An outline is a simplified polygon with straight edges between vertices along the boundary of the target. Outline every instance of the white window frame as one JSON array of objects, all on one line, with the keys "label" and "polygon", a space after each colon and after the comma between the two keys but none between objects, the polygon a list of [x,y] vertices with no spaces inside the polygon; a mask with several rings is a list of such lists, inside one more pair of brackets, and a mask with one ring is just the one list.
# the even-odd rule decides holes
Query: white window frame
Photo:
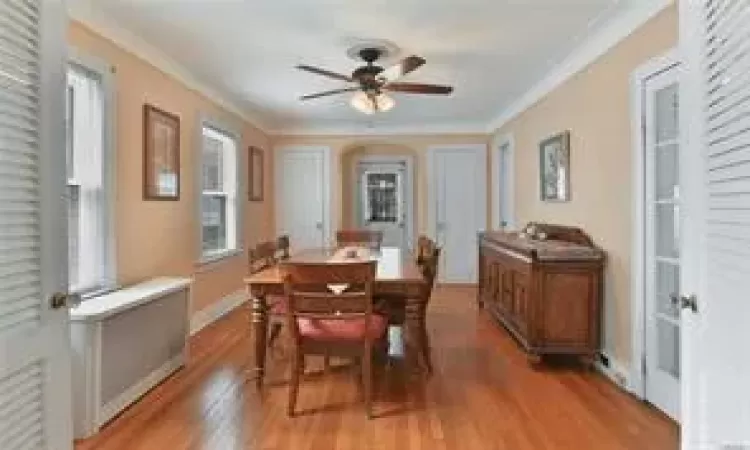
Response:
[{"label": "white window frame", "polygon": [[[100,289],[81,292],[74,292],[81,294],[81,298],[85,300],[117,289],[116,254],[116,217],[115,200],[116,178],[115,135],[116,113],[114,92],[115,86],[115,70],[114,66],[101,59],[84,53],[73,47],[68,47],[68,63],[66,67],[66,78],[68,68],[72,65],[78,66],[99,76],[102,89],[103,110],[105,114],[102,125],[103,135],[103,146],[102,159],[103,169],[104,209],[106,213],[104,220],[105,236],[104,241],[104,261],[103,278]],[[65,177],[68,185],[76,180],[69,180]]]},{"label": "white window frame", "polygon": [[[197,234],[198,263],[202,265],[215,262],[241,254],[244,250],[243,230],[244,200],[241,174],[244,163],[241,134],[233,126],[205,115],[201,115],[197,129],[195,158],[196,162],[196,221],[198,230]],[[206,252],[203,251],[202,201],[203,193],[203,140],[204,128],[208,128],[231,138],[235,144],[235,168],[234,172],[235,180],[234,207],[235,222],[234,243],[227,242],[227,248],[222,250]]]}]

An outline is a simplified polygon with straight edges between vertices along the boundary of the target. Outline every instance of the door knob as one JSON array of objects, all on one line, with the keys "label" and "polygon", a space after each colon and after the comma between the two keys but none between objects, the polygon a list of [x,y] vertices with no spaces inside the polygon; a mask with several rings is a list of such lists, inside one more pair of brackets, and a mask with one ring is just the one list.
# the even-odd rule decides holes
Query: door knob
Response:
[{"label": "door knob", "polygon": [[59,309],[67,307],[73,307],[77,306],[81,303],[81,299],[79,294],[73,294],[69,293],[57,292],[52,295],[50,299],[50,307],[53,309]]},{"label": "door knob", "polygon": [[685,296],[679,296],[676,294],[670,294],[670,301],[675,307],[679,307],[683,309],[689,309],[696,314],[698,311],[697,297],[695,295]]},{"label": "door knob", "polygon": [[318,222],[316,223],[316,227],[318,230],[322,230],[323,228],[323,224],[322,222]]}]

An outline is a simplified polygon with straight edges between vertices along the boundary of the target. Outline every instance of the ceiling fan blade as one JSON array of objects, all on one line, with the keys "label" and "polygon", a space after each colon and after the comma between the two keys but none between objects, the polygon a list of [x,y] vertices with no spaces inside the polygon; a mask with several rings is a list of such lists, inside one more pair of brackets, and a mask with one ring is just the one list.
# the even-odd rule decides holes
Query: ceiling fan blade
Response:
[{"label": "ceiling fan blade", "polygon": [[384,86],[386,90],[405,93],[424,94],[446,95],[453,93],[453,87],[449,86],[438,85],[417,83],[405,83],[389,83]]},{"label": "ceiling fan blade", "polygon": [[412,72],[426,63],[426,59],[413,55],[404,59],[395,65],[386,69],[378,75],[379,78],[383,78],[387,81],[394,81]]},{"label": "ceiling fan blade", "polygon": [[298,69],[316,74],[343,81],[353,82],[352,78],[348,76],[330,71],[320,68],[312,66],[306,65],[296,65],[297,69]]},{"label": "ceiling fan blade", "polygon": [[350,88],[337,89],[299,97],[303,101],[337,94],[349,92],[354,92],[359,90],[359,87],[352,87]]}]

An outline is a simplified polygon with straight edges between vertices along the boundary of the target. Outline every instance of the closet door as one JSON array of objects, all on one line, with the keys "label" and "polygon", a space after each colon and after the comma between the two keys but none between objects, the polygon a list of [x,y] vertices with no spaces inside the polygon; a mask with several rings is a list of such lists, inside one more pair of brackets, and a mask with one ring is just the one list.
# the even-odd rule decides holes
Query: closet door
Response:
[{"label": "closet door", "polygon": [[681,88],[682,129],[687,138],[681,163],[681,191],[685,200],[684,243],[681,305],[682,337],[682,429],[683,449],[741,448],[750,444],[750,361],[747,350],[750,339],[750,215],[750,0],[682,0],[680,4],[682,53],[684,57],[684,76]]},{"label": "closet door", "polygon": [[65,202],[60,193],[65,192],[65,139],[64,120],[66,11],[62,2],[53,0],[0,0],[0,450],[36,449],[63,450],[72,448],[70,363],[67,300],[67,239]]}]

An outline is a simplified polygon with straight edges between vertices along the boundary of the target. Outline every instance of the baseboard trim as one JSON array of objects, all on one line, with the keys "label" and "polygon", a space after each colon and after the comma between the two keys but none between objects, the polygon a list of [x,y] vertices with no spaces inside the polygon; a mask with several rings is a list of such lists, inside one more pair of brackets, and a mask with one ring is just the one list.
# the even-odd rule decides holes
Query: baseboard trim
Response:
[{"label": "baseboard trim", "polygon": [[106,404],[102,405],[98,412],[96,423],[97,430],[116,416],[127,407],[135,402],[168,377],[186,364],[185,351],[166,362],[161,366]]},{"label": "baseboard trim", "polygon": [[594,365],[597,371],[599,372],[623,390],[630,393],[630,388],[628,375],[629,371],[625,370],[623,365],[612,357],[607,354],[602,352],[601,354],[609,361],[609,365],[605,365],[602,358],[597,358]]},{"label": "baseboard trim", "polygon": [[194,335],[206,327],[215,322],[230,312],[244,304],[248,299],[248,293],[243,289],[228,295],[209,306],[193,314],[190,321],[190,336]]}]

